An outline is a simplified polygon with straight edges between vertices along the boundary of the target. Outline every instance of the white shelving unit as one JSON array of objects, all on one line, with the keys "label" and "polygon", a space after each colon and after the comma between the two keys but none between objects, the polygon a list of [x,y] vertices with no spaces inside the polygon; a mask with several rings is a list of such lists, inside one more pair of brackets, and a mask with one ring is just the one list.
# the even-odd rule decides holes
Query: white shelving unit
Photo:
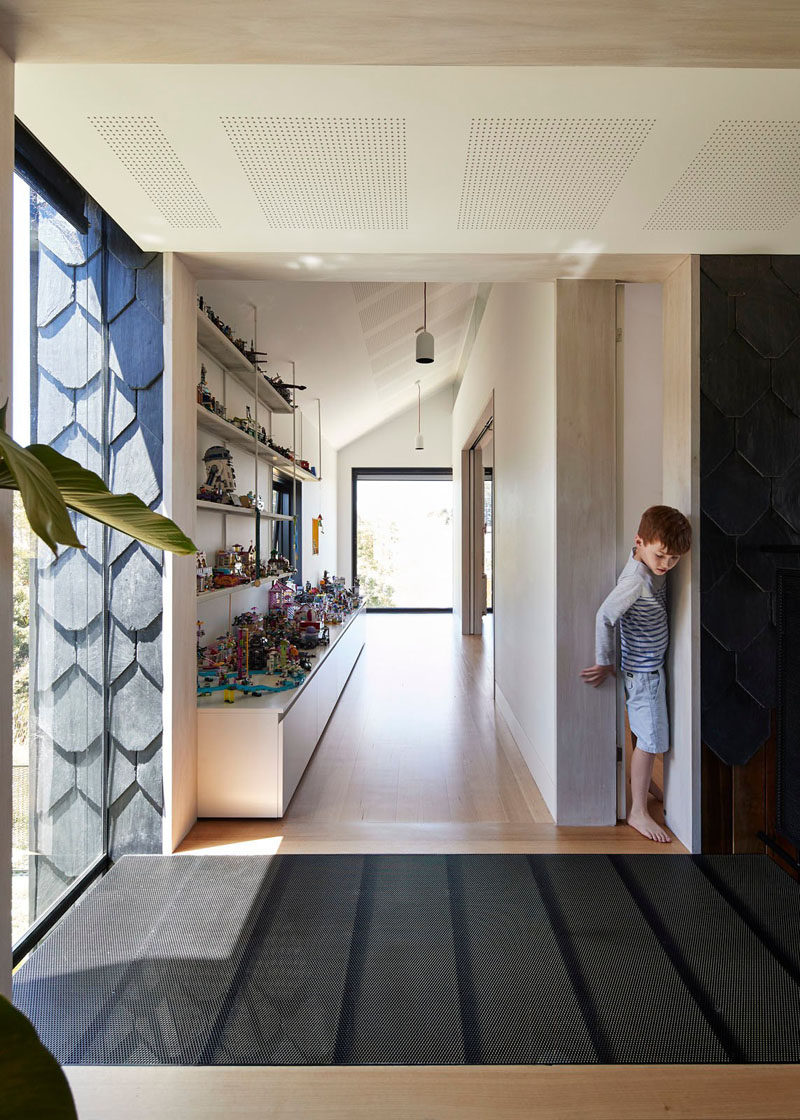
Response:
[{"label": "white shelving unit", "polygon": [[266,585],[266,579],[259,581],[252,581],[245,583],[238,584],[232,587],[224,588],[220,588],[204,592],[199,592],[197,595],[198,606],[201,602],[207,602],[212,599],[230,595],[247,589]]},{"label": "white shelving unit", "polygon": [[296,477],[298,481],[318,481],[317,476],[294,463],[229,422],[198,403],[196,407],[197,411],[197,424],[199,428],[212,434],[229,445],[257,455],[262,460],[272,466],[286,478]]},{"label": "white shelving unit", "polygon": [[244,355],[219,329],[209,318],[206,313],[198,308],[197,313],[198,346],[218,362],[228,374],[236,380],[250,393],[257,393],[259,402],[269,411],[275,413],[292,413],[292,406],[264,377]]},{"label": "white shelving unit", "polygon": [[[244,515],[252,518],[254,515],[254,509],[242,506],[233,506],[225,504],[205,501],[198,499],[196,505],[198,510],[207,511],[220,514]],[[261,510],[261,516],[262,520],[282,521],[290,521],[294,519],[289,515],[284,515],[269,513]]]},{"label": "white shelving unit", "polygon": [[[292,415],[294,407],[271,385],[257,368],[209,318],[206,312],[197,308],[196,319],[198,350],[218,367],[214,395],[225,403],[231,415],[235,414],[233,400],[237,401],[238,415],[244,415],[246,401],[251,407],[254,424],[260,429],[263,425],[271,435],[271,420],[264,414],[280,413]],[[271,513],[273,470],[294,484],[319,480],[317,476],[261,442],[255,434],[251,435],[197,402],[196,407],[196,425],[198,430],[235,452],[242,452],[252,457],[256,490],[264,501],[268,511],[261,511],[261,522],[294,521],[294,517]],[[249,517],[254,524],[256,512],[250,508],[218,504],[197,499],[197,515],[211,513],[217,516],[219,528],[219,547],[226,547],[228,542],[227,516]],[[198,608],[212,599],[230,597],[243,590],[270,587],[275,577],[266,577],[261,580],[197,594]],[[201,532],[198,544],[211,554],[213,548],[209,542],[211,522],[204,521],[205,533]],[[271,529],[261,540],[271,541]],[[264,549],[264,557],[271,551],[268,545]],[[240,522],[243,533],[246,523]],[[238,387],[234,393],[232,382]]]}]

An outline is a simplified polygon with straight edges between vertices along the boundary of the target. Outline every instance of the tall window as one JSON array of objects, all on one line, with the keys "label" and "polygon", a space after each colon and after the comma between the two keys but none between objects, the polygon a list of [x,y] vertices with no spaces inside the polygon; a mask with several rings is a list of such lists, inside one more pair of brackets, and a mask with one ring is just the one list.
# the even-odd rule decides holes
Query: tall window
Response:
[{"label": "tall window", "polygon": [[[29,534],[20,505],[16,506],[14,539],[13,938],[15,959],[19,959],[80,891],[119,854],[160,852],[163,815],[161,622],[163,554],[73,513],[72,518],[83,549],[59,549],[57,556]],[[13,434],[20,443],[45,443],[97,473],[116,492],[133,491],[154,509],[161,503],[163,464],[163,360],[162,257],[141,251],[19,124],[14,207],[14,355],[11,404]]]},{"label": "tall window", "polygon": [[453,600],[452,577],[453,552],[452,537],[452,471],[448,469],[353,469],[354,578],[358,578],[368,608],[406,610],[452,610]]},{"label": "tall window", "polygon": [[[75,514],[73,520],[85,550],[60,550],[57,557],[30,533],[18,498],[14,516],[13,928],[16,941],[104,852],[104,710],[103,533],[96,525]],[[100,310],[102,249],[17,176],[14,199],[14,355],[12,408],[14,437],[21,443],[46,443],[102,474],[103,418],[103,342]]]}]

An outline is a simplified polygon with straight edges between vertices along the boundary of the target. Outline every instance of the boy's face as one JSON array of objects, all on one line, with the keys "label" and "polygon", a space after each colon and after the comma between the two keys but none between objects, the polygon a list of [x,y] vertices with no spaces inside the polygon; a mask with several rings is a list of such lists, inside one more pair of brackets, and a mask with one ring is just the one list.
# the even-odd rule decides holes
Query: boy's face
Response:
[{"label": "boy's face", "polygon": [[663,575],[676,566],[680,558],[680,554],[670,554],[660,541],[652,541],[646,544],[638,534],[635,538],[636,552],[636,558],[645,564],[654,574]]}]

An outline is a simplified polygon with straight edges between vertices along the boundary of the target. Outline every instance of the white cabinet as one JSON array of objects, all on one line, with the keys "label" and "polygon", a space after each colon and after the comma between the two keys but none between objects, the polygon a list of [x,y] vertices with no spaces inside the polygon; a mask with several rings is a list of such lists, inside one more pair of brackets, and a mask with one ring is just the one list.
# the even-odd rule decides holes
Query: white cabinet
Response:
[{"label": "white cabinet", "polygon": [[312,671],[298,691],[238,699],[232,706],[213,698],[198,701],[198,816],[203,817],[279,817],[283,816],[365,643],[366,611],[363,606],[340,627],[331,626],[331,644],[319,652]]},{"label": "white cabinet", "polygon": [[[282,778],[281,801],[283,812],[287,808],[318,741],[317,714],[318,680],[316,676],[309,681],[305,690],[280,723],[280,752],[282,756],[281,774]],[[320,672],[323,676],[328,665],[321,665]]]}]

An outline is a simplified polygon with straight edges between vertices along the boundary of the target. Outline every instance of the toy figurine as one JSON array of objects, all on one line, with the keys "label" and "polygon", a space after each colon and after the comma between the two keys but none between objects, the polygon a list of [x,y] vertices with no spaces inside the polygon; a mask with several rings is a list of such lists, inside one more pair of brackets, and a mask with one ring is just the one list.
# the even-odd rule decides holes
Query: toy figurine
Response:
[{"label": "toy figurine", "polygon": [[224,504],[235,505],[239,504],[236,494],[236,482],[231,453],[228,449],[220,445],[215,445],[207,449],[203,457],[207,470],[206,488],[220,494],[219,500]]},{"label": "toy figurine", "polygon": [[213,398],[209,387],[207,383],[207,371],[205,365],[201,363],[200,380],[197,386],[197,401],[207,409],[213,410],[212,402]]}]

